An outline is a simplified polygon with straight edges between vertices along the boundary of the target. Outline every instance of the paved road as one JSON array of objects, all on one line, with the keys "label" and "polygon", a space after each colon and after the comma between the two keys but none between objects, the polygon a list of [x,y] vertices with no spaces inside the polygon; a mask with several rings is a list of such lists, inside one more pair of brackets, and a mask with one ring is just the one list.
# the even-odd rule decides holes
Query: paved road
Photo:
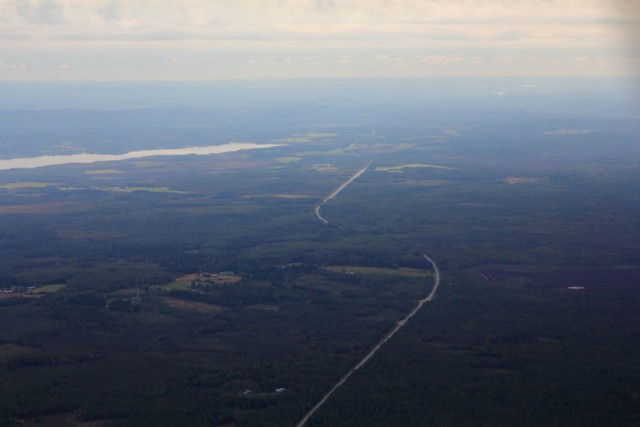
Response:
[{"label": "paved road", "polygon": [[416,305],[402,320],[398,321],[394,327],[382,337],[382,339],[352,368],[332,387],[296,425],[296,427],[303,427],[314,414],[318,410],[319,410],[334,393],[334,392],[348,380],[353,373],[359,369],[371,359],[389,339],[391,339],[406,323],[406,322],[418,312],[426,302],[432,301],[437,291],[440,284],[440,273],[436,263],[430,257],[423,253],[424,258],[431,263],[434,273],[434,285],[430,293],[422,299],[417,301]]},{"label": "paved road", "polygon": [[[296,427],[304,427],[308,421],[316,411],[320,409],[333,394],[340,387],[349,379],[352,374],[363,366],[379,351],[381,347],[399,331],[423,306],[427,302],[432,301],[435,296],[440,284],[440,272],[438,267],[434,260],[424,253],[422,253],[423,257],[432,265],[434,281],[433,287],[428,295],[418,301],[411,311],[402,319],[397,322],[392,329],[385,334],[363,358],[340,379],[305,415],[296,425]],[[316,207],[316,216],[325,223],[330,223],[320,215],[319,210],[321,206],[334,197],[347,186],[366,171],[370,163],[360,170]]]},{"label": "paved road", "polygon": [[315,213],[318,219],[324,223],[329,225],[329,221],[321,215],[320,210],[322,206],[335,197],[366,171],[369,167],[371,165],[371,161],[352,176],[329,195],[323,199],[324,200],[315,207]]}]

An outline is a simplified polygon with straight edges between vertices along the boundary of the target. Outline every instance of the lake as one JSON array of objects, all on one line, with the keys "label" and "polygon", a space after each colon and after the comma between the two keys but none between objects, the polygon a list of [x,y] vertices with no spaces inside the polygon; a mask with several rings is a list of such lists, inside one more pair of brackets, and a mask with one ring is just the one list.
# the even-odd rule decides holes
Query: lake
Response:
[{"label": "lake", "polygon": [[27,158],[19,158],[0,160],[0,170],[5,170],[25,168],[34,168],[48,166],[70,164],[84,164],[107,161],[116,161],[134,159],[156,156],[204,155],[218,154],[243,150],[256,149],[263,149],[281,146],[281,144],[228,143],[224,145],[192,147],[172,149],[161,149],[136,151],[120,154],[88,154],[88,153],[68,155],[63,155],[43,156]]}]

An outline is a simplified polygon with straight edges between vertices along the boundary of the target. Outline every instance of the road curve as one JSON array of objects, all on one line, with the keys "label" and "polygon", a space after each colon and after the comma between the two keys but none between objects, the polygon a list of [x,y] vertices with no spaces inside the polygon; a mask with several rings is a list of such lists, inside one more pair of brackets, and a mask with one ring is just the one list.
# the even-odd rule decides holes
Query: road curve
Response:
[{"label": "road curve", "polygon": [[320,409],[339,387],[343,385],[348,380],[352,374],[363,366],[379,351],[381,347],[399,331],[406,323],[410,319],[422,308],[425,303],[433,300],[440,284],[440,272],[436,263],[427,255],[422,253],[423,257],[432,264],[434,276],[434,284],[429,294],[417,301],[414,307],[404,318],[397,322],[391,330],[387,332],[365,356],[338,381],[305,415],[296,425],[296,427],[303,427],[316,411]]},{"label": "road curve", "polygon": [[371,164],[371,160],[369,163],[359,170],[330,194],[321,201],[315,208],[315,214],[317,218],[325,224],[329,224],[330,221],[323,217],[320,212],[321,207],[329,201],[335,197],[347,187],[367,170]]},{"label": "road curve", "polygon": [[[434,282],[432,289],[424,298],[416,301],[416,304],[409,313],[395,324],[393,328],[384,335],[362,359],[343,376],[304,416],[296,425],[296,427],[304,427],[308,421],[326,402],[334,393],[341,386],[349,379],[352,374],[363,366],[379,351],[381,347],[399,331],[423,306],[427,302],[432,301],[435,296],[440,284],[440,272],[438,267],[434,260],[424,253],[422,253],[423,257],[431,264],[433,272]],[[320,209],[323,205],[336,196],[350,184],[367,170],[371,163],[371,162],[357,172],[334,191],[315,207],[315,213],[319,220],[326,224],[330,222],[321,215]]]}]

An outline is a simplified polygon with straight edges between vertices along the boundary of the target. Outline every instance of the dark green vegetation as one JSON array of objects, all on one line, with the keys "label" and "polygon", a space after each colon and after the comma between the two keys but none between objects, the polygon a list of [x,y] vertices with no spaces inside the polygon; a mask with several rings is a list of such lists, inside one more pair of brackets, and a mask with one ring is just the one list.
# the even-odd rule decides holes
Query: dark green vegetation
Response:
[{"label": "dark green vegetation", "polygon": [[[428,269],[420,250],[431,255],[443,271],[443,283],[435,301],[428,304],[311,419],[308,426],[542,425],[629,426],[640,424],[640,236],[640,158],[632,120],[606,116],[557,119],[532,114],[521,120],[508,117],[481,124],[469,118],[423,125],[377,127],[291,128],[267,139],[291,140],[289,147],[202,157],[157,158],[97,165],[74,165],[0,173],[0,196],[0,288],[15,290],[0,297],[0,425],[185,426],[291,426],[432,286],[431,276],[334,272],[322,266],[403,267]],[[371,159],[373,167],[322,209],[335,226],[322,224],[312,213],[315,204]],[[189,273],[233,271],[241,281],[161,287]],[[397,166],[422,164],[448,168]]]}]

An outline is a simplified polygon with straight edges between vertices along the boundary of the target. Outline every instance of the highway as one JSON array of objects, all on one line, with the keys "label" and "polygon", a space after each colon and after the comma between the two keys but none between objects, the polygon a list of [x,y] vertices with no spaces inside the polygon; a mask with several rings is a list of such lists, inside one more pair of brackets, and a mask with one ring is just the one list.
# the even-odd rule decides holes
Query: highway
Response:
[{"label": "highway", "polygon": [[[416,301],[416,305],[405,316],[395,324],[393,328],[383,335],[383,336],[363,358],[344,375],[304,416],[296,425],[296,427],[304,427],[308,421],[326,402],[351,376],[355,372],[367,363],[380,349],[389,340],[428,302],[433,300],[440,285],[440,272],[438,267],[434,260],[423,252],[422,255],[432,266],[434,283],[430,292],[423,298]],[[371,162],[360,170],[317,205],[315,211],[317,217],[326,224],[329,224],[328,220],[321,216],[320,211],[320,207],[333,198],[367,170]]]},{"label": "highway", "polygon": [[346,188],[354,181],[364,173],[368,169],[371,164],[371,160],[369,163],[359,170],[346,181],[339,186],[339,187],[326,197],[315,207],[315,213],[318,219],[324,223],[329,225],[329,221],[321,215],[320,210],[322,206],[335,197]]}]

